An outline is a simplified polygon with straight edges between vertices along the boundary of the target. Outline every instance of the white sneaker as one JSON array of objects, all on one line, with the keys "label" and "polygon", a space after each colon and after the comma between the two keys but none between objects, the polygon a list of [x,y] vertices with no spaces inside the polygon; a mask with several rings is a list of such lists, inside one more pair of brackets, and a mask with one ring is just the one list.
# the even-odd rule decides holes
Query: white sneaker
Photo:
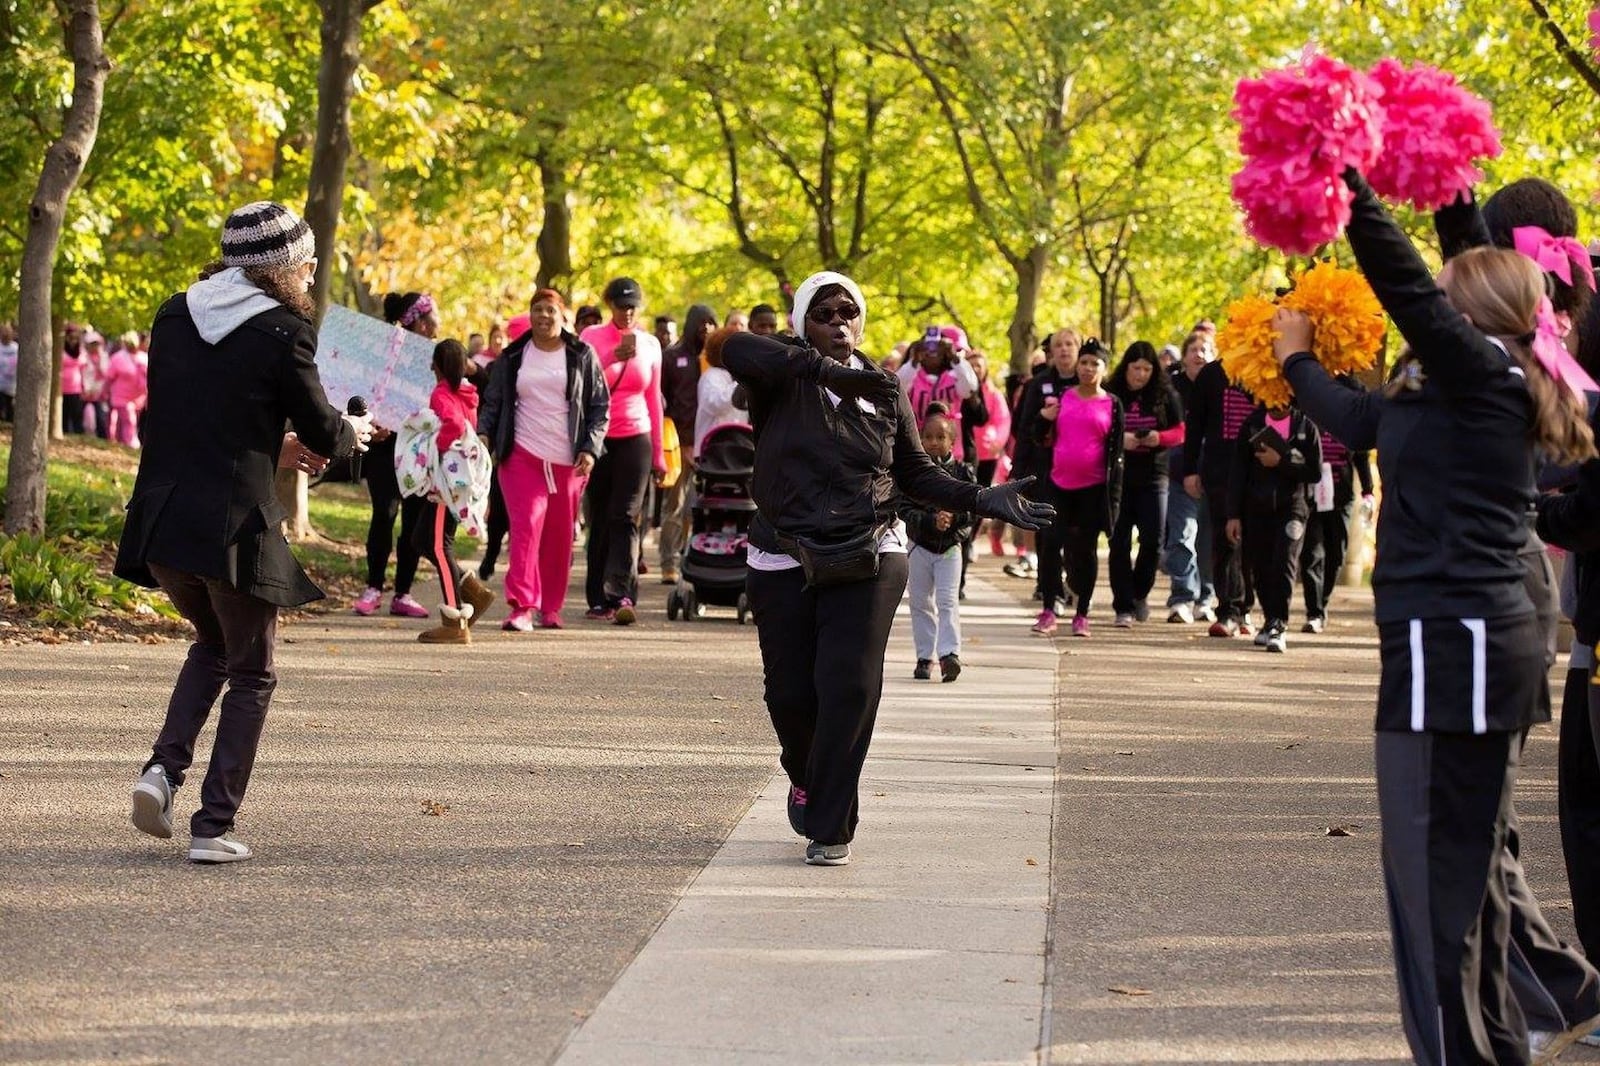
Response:
[{"label": "white sneaker", "polygon": [[1267,635],[1266,641],[1261,643],[1269,653],[1286,653],[1286,630],[1283,624],[1279,622],[1274,622],[1267,625],[1264,630]]},{"label": "white sneaker", "polygon": [[194,837],[187,857],[194,862],[204,864],[216,864],[243,861],[252,858],[253,854],[250,848],[241,842],[225,836],[210,838]]},{"label": "white sneaker", "polygon": [[132,791],[132,807],[131,816],[134,826],[146,834],[164,839],[172,837],[171,808],[173,791],[162,765],[153,763],[142,775]]},{"label": "white sneaker", "polygon": [[1253,641],[1254,645],[1258,647],[1266,647],[1271,636],[1272,626],[1264,624],[1260,629],[1256,631]]},{"label": "white sneaker", "polygon": [[1117,613],[1114,619],[1114,627],[1118,628],[1129,629],[1133,628],[1135,623],[1135,616],[1130,613]]},{"label": "white sneaker", "polygon": [[1173,624],[1193,624],[1195,616],[1191,607],[1188,603],[1181,603],[1173,607],[1168,615],[1167,622]]},{"label": "white sneaker", "polygon": [[1213,623],[1218,620],[1218,616],[1214,607],[1208,604],[1202,607],[1195,612],[1196,616],[1200,621],[1208,623]]}]

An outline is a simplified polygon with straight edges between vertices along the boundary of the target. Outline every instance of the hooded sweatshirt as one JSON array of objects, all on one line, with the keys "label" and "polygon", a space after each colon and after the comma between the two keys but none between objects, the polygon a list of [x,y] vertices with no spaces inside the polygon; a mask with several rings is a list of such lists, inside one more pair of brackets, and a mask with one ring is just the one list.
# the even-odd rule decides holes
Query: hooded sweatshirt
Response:
[{"label": "hooded sweatshirt", "polygon": [[235,267],[225,269],[191,286],[186,292],[187,306],[202,340],[214,345],[255,316],[280,305],[278,300],[270,296],[246,277],[243,269]]},{"label": "hooded sweatshirt", "polygon": [[661,384],[665,414],[672,419],[678,431],[680,443],[685,447],[692,445],[689,436],[695,429],[698,398],[698,384],[701,372],[700,357],[703,346],[702,334],[707,323],[716,324],[716,315],[712,308],[702,304],[694,304],[687,312],[681,340],[663,352]]}]

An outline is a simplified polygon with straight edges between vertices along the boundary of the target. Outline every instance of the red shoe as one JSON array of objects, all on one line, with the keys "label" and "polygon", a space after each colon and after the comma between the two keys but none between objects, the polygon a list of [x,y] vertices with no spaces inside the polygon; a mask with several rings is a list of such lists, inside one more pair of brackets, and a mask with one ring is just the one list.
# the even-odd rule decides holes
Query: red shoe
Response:
[{"label": "red shoe", "polygon": [[612,609],[603,607],[591,607],[585,613],[585,619],[593,621],[601,621],[610,622],[614,620],[615,613]]},{"label": "red shoe", "polygon": [[560,614],[557,612],[546,612],[540,615],[539,627],[545,629],[551,629],[558,630],[564,628]]},{"label": "red shoe", "polygon": [[1239,623],[1233,619],[1222,619],[1212,624],[1208,631],[1209,636],[1219,638],[1231,638],[1239,635],[1240,630]]}]

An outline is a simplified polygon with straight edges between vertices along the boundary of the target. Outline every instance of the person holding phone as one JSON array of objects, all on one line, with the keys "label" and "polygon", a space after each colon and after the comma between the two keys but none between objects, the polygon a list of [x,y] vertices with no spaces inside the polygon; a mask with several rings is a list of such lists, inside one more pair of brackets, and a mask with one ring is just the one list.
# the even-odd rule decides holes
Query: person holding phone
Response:
[{"label": "person holding phone", "polygon": [[[1166,519],[1169,449],[1182,444],[1185,431],[1181,401],[1154,346],[1143,340],[1130,345],[1106,389],[1124,404],[1124,459],[1121,504],[1110,540],[1109,571],[1116,627],[1125,628],[1149,618],[1148,600],[1161,559]],[[1134,532],[1140,541],[1136,561],[1131,553]]]},{"label": "person holding phone", "polygon": [[1319,428],[1295,408],[1257,406],[1240,428],[1229,481],[1227,521],[1224,534],[1240,551],[1262,605],[1266,619],[1254,643],[1274,653],[1286,652],[1287,622],[1311,505],[1309,490],[1321,477],[1322,452]]},{"label": "person holding phone", "polygon": [[637,621],[638,573],[641,517],[646,493],[652,479],[659,486],[667,471],[663,440],[662,350],[657,338],[637,326],[645,295],[634,279],[621,276],[608,283],[603,294],[612,320],[583,331],[581,339],[596,352],[611,401],[604,451],[597,460],[586,490],[589,522],[586,587],[587,618],[627,626]]}]

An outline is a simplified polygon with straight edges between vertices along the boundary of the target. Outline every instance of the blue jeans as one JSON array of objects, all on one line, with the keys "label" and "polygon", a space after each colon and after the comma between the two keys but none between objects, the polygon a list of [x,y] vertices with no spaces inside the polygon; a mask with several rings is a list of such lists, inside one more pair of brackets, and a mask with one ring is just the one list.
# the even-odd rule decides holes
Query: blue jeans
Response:
[{"label": "blue jeans", "polygon": [[[1168,484],[1165,553],[1163,568],[1171,580],[1171,590],[1167,604],[1169,608],[1184,605],[1195,607],[1209,604],[1214,597],[1209,548],[1211,543],[1210,516],[1204,499],[1196,500],[1185,491],[1180,479],[1174,479]],[[1206,546],[1206,551],[1197,551],[1197,544]]]}]

